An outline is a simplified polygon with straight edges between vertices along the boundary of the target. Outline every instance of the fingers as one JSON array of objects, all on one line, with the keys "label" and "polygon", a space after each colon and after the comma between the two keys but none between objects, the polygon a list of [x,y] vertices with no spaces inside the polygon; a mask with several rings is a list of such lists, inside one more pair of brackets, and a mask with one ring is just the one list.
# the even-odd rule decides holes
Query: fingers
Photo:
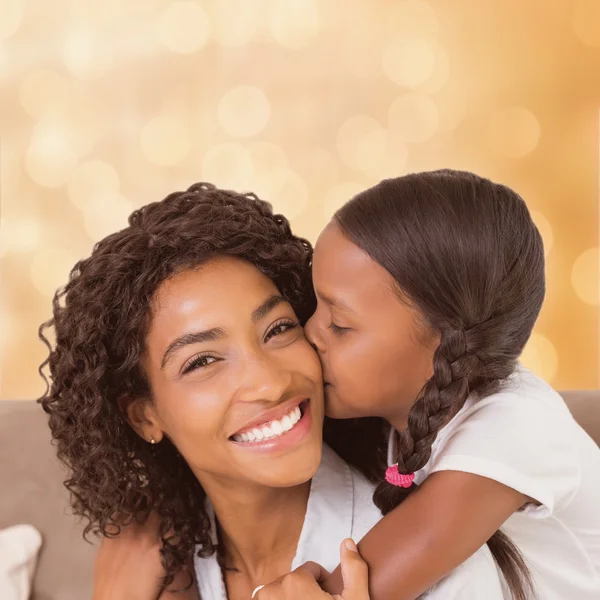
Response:
[{"label": "fingers", "polygon": [[320,586],[323,581],[330,575],[328,571],[323,568],[320,564],[310,561],[297,568],[294,572],[298,572],[302,570],[309,574],[314,580]]},{"label": "fingers", "polygon": [[294,571],[281,577],[269,584],[254,590],[253,600],[322,600],[331,599],[331,597],[321,590],[318,582],[329,573],[319,565],[315,563],[306,563]]},{"label": "fingers", "polygon": [[369,592],[368,565],[361,557],[355,544],[352,539],[347,539],[342,542],[340,549],[341,561],[341,569],[344,587],[342,594],[343,600],[369,600]]}]

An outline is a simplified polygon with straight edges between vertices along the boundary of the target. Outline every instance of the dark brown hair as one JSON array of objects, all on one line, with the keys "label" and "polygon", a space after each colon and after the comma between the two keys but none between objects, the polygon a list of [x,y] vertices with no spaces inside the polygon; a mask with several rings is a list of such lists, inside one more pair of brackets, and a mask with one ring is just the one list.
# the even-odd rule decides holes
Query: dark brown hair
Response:
[{"label": "dark brown hair", "polygon": [[[414,174],[387,180],[358,195],[339,210],[334,217],[344,235],[368,254],[391,274],[397,283],[400,297],[418,309],[429,326],[440,334],[440,342],[433,359],[433,375],[425,384],[409,413],[407,429],[399,432],[398,470],[402,473],[412,473],[424,467],[430,458],[432,445],[438,433],[463,406],[469,393],[481,397],[495,392],[513,372],[538,316],[545,294],[544,257],[542,240],[521,197],[510,189],[468,172],[443,170]],[[488,544],[516,600],[524,600],[532,590],[529,573],[517,547],[501,532],[496,532]],[[415,487],[404,490],[384,482],[376,490],[374,500],[384,514],[402,502]],[[378,424],[370,423],[370,432],[377,430]],[[349,459],[356,464],[361,458]]]},{"label": "dark brown hair", "polygon": [[[292,234],[288,222],[282,215],[274,215],[270,205],[251,194],[242,195],[199,183],[133,212],[128,227],[103,239],[95,246],[90,257],[75,264],[65,287],[57,292],[53,300],[53,318],[40,326],[40,335],[50,352],[39,373],[48,365],[52,381],[39,401],[49,416],[49,423],[59,457],[72,471],[66,483],[75,513],[88,519],[85,531],[115,536],[132,519],[142,520],[153,510],[159,515],[163,562],[167,575],[164,585],[169,585],[193,554],[196,544],[203,556],[213,554],[203,488],[172,443],[166,437],[157,447],[144,442],[127,423],[119,404],[119,398],[152,398],[151,388],[139,362],[145,347],[151,301],[160,284],[181,270],[194,268],[220,254],[247,260],[270,278],[292,305],[303,324],[314,310],[310,268],[312,249],[308,242]],[[56,340],[53,347],[44,332],[53,327]]]}]

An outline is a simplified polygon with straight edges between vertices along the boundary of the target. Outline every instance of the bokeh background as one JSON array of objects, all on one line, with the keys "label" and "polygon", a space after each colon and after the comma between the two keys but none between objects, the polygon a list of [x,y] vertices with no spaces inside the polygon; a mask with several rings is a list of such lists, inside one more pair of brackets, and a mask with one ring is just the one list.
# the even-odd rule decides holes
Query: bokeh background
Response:
[{"label": "bokeh background", "polygon": [[599,274],[600,4],[597,0],[403,0],[0,0],[1,227],[0,266],[0,399],[37,397],[44,388],[36,369],[47,353],[36,335],[39,324],[50,316],[51,297],[77,259],[89,253],[95,241],[125,225],[127,215],[135,208],[202,179],[240,191],[255,191],[291,219],[295,231],[314,241],[334,209],[357,192],[388,176],[445,166],[472,170],[514,187],[527,200],[547,246],[548,300],[522,360],[560,389],[599,387]]}]

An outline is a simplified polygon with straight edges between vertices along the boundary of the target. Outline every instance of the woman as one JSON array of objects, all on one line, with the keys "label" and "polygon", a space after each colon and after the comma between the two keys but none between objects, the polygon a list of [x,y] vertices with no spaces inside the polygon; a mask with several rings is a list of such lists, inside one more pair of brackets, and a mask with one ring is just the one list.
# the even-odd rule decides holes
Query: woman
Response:
[{"label": "woman", "polygon": [[[288,223],[262,201],[200,184],[132,213],[127,228],[100,241],[89,258],[76,263],[66,287],[54,297],[54,318],[41,328],[54,327],[57,342],[52,346],[41,332],[51,352],[47,361],[53,381],[40,401],[50,417],[50,425],[60,458],[73,470],[67,483],[75,511],[89,519],[88,529],[110,536],[134,520],[144,521],[152,511],[156,515],[167,587],[185,569],[189,570],[196,551],[195,567],[203,600],[247,599],[259,584],[276,579],[310,558],[330,569],[336,565],[340,541],[347,537],[360,538],[381,516],[370,500],[374,486],[327,448],[322,452],[323,392],[319,359],[303,334],[301,325],[314,310],[310,273],[311,246],[291,234]],[[455,598],[472,589],[475,598],[483,585],[491,598],[502,598],[499,578],[486,548],[431,591],[432,597]],[[116,597],[110,586],[94,597]],[[190,578],[176,583],[189,588]]]}]

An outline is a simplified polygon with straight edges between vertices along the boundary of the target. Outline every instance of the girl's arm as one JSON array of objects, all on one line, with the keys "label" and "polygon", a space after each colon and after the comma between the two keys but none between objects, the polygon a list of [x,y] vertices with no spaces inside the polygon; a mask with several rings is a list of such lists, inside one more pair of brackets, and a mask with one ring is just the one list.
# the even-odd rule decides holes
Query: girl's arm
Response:
[{"label": "girl's arm", "polygon": [[[431,475],[399,506],[382,519],[363,539],[358,545],[361,554],[369,566],[370,600],[413,600],[476,552],[501,526],[513,513],[530,500],[522,494],[494,480],[471,474],[455,471],[441,471]],[[331,594],[342,593],[341,571],[339,566],[322,587]]]}]

